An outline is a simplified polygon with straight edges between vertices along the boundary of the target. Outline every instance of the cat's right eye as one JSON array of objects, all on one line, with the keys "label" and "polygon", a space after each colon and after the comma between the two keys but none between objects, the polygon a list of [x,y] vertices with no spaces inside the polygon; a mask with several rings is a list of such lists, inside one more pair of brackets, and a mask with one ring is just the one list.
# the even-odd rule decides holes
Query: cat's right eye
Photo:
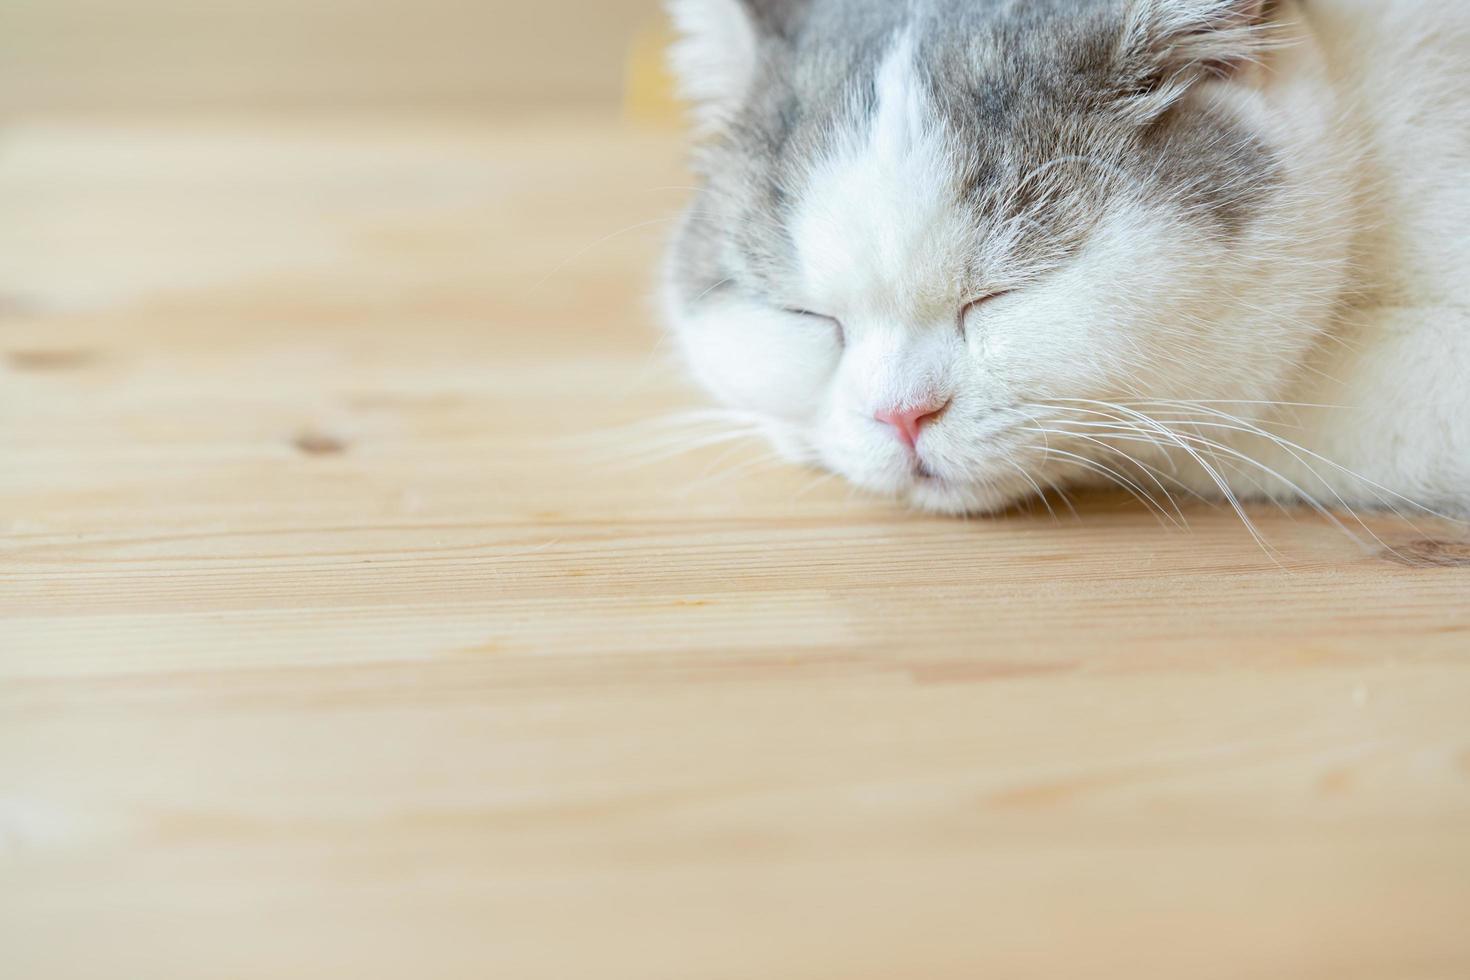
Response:
[{"label": "cat's right eye", "polygon": [[788,308],[784,311],[795,316],[826,322],[835,329],[839,342],[845,344],[845,329],[841,321],[835,317],[800,308]]}]

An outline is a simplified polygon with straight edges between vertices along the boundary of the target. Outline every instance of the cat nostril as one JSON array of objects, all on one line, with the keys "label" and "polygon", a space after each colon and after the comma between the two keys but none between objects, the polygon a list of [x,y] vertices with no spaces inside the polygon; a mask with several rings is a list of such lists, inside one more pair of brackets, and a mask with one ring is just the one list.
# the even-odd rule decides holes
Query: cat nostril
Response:
[{"label": "cat nostril", "polygon": [[879,422],[890,426],[909,449],[915,449],[923,427],[938,418],[949,407],[950,399],[942,402],[932,401],[909,409],[897,409],[876,413],[874,417]]}]

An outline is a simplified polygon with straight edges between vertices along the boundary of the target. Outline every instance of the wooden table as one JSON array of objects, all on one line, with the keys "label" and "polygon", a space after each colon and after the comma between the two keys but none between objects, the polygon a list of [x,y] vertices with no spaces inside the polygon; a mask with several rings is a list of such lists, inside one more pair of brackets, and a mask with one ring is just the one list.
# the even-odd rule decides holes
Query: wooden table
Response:
[{"label": "wooden table", "polygon": [[1107,978],[1398,980],[1470,977],[1470,551],[1440,529],[1371,522],[1387,544],[1440,562],[1414,569],[1312,517],[1254,514],[1278,556],[1266,555],[1229,513],[1198,507],[1182,532],[1119,500],[971,522],[915,517],[737,446],[657,459],[659,415],[700,404],[667,363],[648,304],[654,259],[685,185],[675,136],[578,121],[504,123],[348,118],[13,123],[0,134],[0,974],[8,978],[487,978],[569,980]]}]

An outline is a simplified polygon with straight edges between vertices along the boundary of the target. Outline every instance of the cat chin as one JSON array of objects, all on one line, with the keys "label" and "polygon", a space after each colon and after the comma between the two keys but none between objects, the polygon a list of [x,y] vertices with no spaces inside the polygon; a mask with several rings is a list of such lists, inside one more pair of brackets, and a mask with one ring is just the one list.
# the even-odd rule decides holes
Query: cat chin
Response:
[{"label": "cat chin", "polygon": [[1015,507],[1029,496],[1025,487],[1008,487],[993,483],[966,482],[958,483],[949,480],[919,479],[902,496],[910,507],[920,512],[944,516],[986,516],[1001,513]]},{"label": "cat chin", "polygon": [[824,459],[818,466],[842,477],[861,491],[872,496],[890,499],[919,512],[944,516],[983,516],[1001,513],[1014,507],[1033,494],[1031,483],[1002,472],[992,479],[947,476],[915,475],[890,468],[858,472]]},{"label": "cat chin", "polygon": [[[963,466],[942,463],[932,458],[918,468],[901,453],[873,445],[859,452],[818,441],[814,450],[784,456],[791,462],[817,467],[838,475],[865,494],[896,501],[916,511],[945,516],[983,516],[1005,512],[1035,494],[1036,483],[1016,464],[1007,462],[1004,455],[972,461]],[[797,437],[805,450],[805,436]],[[773,440],[772,445],[781,451],[780,445]]]}]

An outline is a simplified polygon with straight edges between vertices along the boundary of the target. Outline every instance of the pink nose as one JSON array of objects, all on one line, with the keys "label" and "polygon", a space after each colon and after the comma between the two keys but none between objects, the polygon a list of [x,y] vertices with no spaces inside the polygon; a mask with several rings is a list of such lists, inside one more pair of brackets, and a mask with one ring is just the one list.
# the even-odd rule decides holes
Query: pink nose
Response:
[{"label": "pink nose", "polygon": [[935,420],[950,405],[948,400],[933,400],[908,409],[880,412],[875,415],[876,420],[892,427],[902,442],[911,450],[915,449],[922,429],[927,424]]}]

